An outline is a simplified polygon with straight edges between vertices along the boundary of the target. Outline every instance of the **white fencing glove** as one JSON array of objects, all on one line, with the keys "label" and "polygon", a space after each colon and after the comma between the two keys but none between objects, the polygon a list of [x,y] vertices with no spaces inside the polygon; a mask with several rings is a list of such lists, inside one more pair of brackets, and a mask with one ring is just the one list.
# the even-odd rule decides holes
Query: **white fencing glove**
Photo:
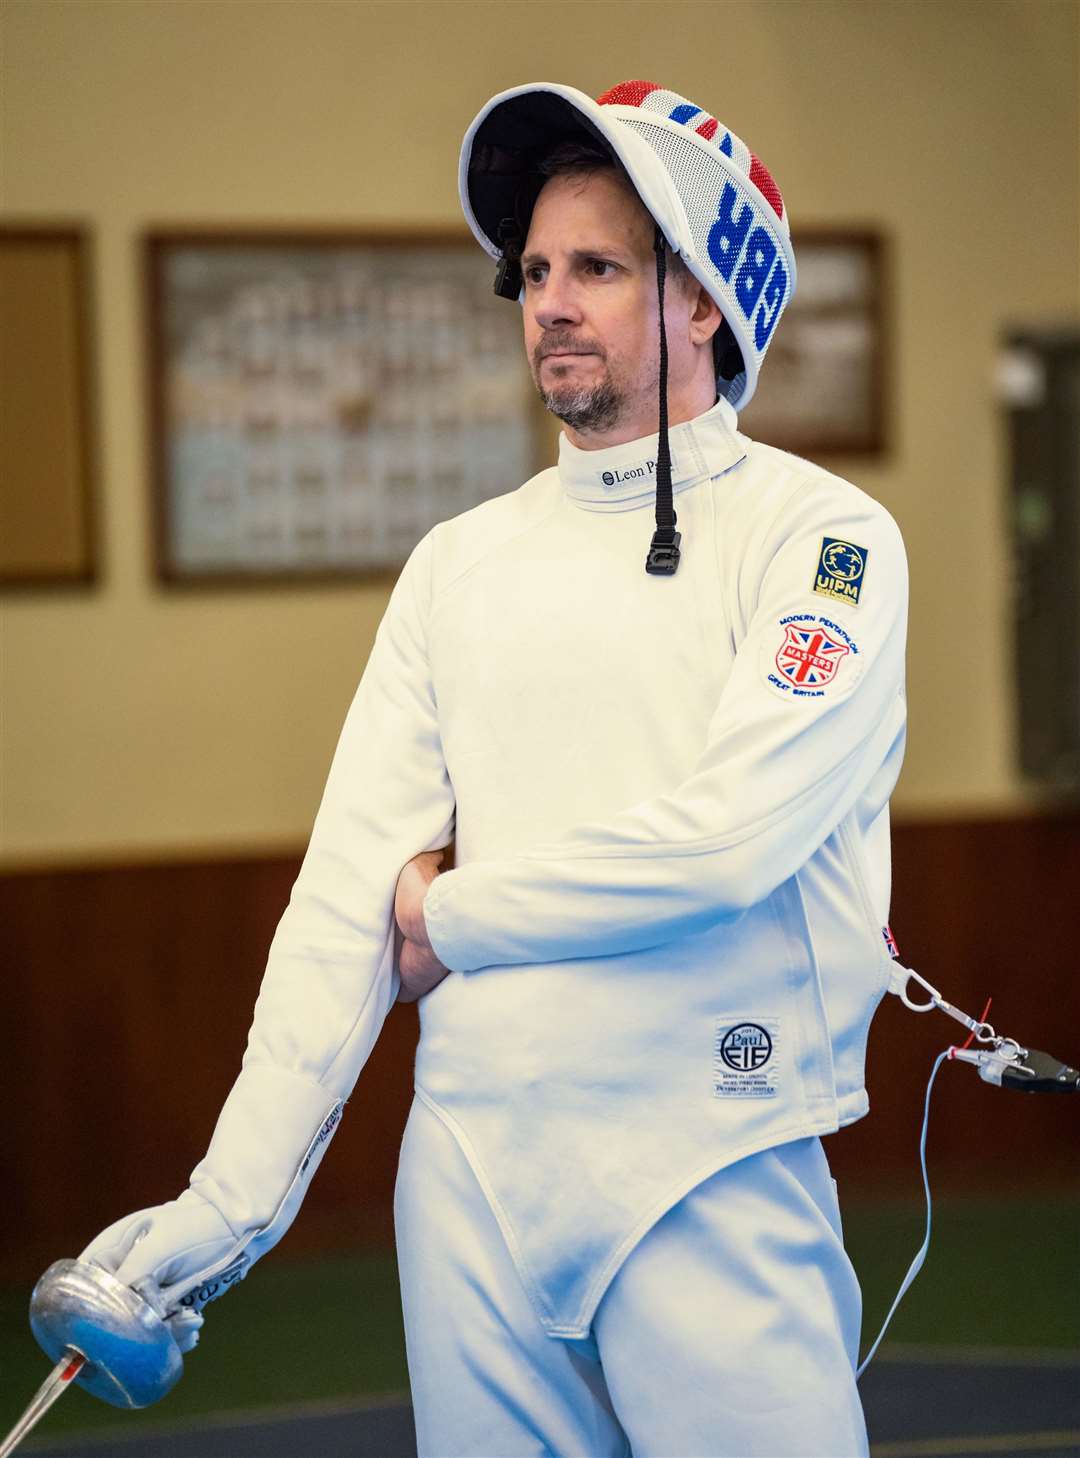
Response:
[{"label": "white fencing glove", "polygon": [[82,1252],[80,1259],[97,1264],[137,1291],[168,1324],[182,1353],[197,1345],[203,1307],[244,1277],[252,1264],[281,1238],[295,1217],[310,1180],[340,1120],[343,1101],[303,1076],[266,1064],[246,1063],[224,1105],[207,1154],[192,1174],[191,1186],[175,1200],[125,1216],[102,1231]]},{"label": "white fencing glove", "polygon": [[235,1262],[241,1268],[207,1295],[191,1286],[192,1271],[214,1268],[236,1248],[236,1238],[218,1211],[189,1188],[176,1200],[123,1217],[100,1233],[81,1254],[79,1259],[99,1265],[138,1292],[167,1323],[182,1353],[194,1348],[203,1322],[201,1307],[244,1274],[250,1262]]}]

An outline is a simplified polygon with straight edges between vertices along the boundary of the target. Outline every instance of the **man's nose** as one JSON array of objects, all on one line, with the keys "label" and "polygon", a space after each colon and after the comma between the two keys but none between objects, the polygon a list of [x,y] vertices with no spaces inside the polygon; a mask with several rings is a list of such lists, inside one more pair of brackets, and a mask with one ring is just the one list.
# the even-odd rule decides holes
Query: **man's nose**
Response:
[{"label": "man's nose", "polygon": [[537,302],[535,313],[537,323],[547,330],[581,323],[583,315],[572,277],[566,272],[552,268],[549,272]]}]

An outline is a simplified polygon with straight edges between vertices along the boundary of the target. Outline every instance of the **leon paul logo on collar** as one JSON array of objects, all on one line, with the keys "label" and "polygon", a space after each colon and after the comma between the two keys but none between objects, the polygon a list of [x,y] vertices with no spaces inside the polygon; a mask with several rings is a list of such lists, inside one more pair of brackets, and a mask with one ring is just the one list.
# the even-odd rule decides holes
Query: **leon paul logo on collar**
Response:
[{"label": "leon paul logo on collar", "polygon": [[602,472],[601,477],[602,483],[606,486],[612,486],[637,479],[646,479],[654,475],[656,464],[655,460],[648,460],[623,470],[606,470]]}]

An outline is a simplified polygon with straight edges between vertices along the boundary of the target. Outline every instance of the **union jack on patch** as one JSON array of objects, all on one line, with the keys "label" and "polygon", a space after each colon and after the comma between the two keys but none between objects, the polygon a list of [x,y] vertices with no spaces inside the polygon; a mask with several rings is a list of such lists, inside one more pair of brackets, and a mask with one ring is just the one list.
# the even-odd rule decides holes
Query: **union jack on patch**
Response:
[{"label": "union jack on patch", "polygon": [[849,647],[818,623],[805,625],[789,623],[784,625],[786,639],[775,656],[776,666],[785,679],[796,688],[820,689],[832,681],[842,660],[850,651]]}]

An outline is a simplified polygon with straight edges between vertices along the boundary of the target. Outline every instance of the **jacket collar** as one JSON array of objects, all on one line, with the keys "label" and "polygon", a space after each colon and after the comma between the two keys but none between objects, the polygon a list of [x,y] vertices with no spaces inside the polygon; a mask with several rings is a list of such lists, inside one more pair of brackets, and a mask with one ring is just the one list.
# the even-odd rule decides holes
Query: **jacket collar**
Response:
[{"label": "jacket collar", "polygon": [[[560,435],[558,469],[565,495],[587,510],[629,510],[654,503],[655,496],[655,468],[658,438],[656,434],[601,450],[583,450],[573,445],[564,432]],[[745,458],[746,450],[736,431],[736,412],[723,397],[707,412],[669,429],[673,494],[725,473]]]}]

